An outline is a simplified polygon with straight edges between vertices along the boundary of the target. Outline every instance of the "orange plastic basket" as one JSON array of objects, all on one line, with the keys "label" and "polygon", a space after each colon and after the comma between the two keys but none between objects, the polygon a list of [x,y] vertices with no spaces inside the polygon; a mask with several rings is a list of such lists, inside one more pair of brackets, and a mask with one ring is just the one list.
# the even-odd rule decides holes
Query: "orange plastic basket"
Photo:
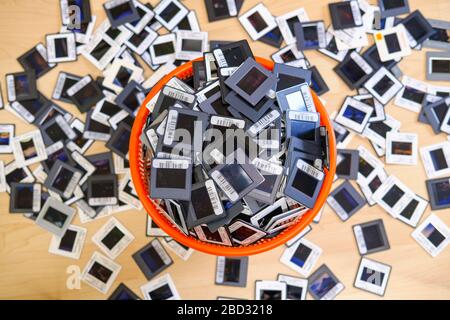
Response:
[{"label": "orange plastic basket", "polygon": [[[285,243],[302,231],[305,227],[311,223],[324,204],[331,188],[336,167],[336,146],[334,133],[331,122],[325,108],[316,94],[312,92],[313,97],[316,108],[321,116],[321,124],[326,126],[329,134],[330,164],[330,169],[325,171],[325,179],[320,192],[315,206],[299,218],[297,222],[274,237],[269,239],[263,239],[251,245],[236,247],[230,247],[212,244],[204,242],[192,236],[188,236],[181,232],[161,213],[161,209],[149,196],[148,180],[151,160],[150,156],[144,156],[143,148],[140,137],[150,112],[146,107],[147,103],[154,97],[171,78],[175,76],[181,79],[187,79],[193,75],[192,61],[177,68],[166,76],[156,84],[146,98],[135,119],[130,139],[129,154],[129,159],[132,178],[137,193],[145,209],[156,224],[170,236],[177,241],[187,246],[199,251],[214,255],[223,256],[245,256],[252,255],[267,251],[279,246]],[[273,70],[273,62],[262,58],[257,57],[256,61],[269,70]]]}]

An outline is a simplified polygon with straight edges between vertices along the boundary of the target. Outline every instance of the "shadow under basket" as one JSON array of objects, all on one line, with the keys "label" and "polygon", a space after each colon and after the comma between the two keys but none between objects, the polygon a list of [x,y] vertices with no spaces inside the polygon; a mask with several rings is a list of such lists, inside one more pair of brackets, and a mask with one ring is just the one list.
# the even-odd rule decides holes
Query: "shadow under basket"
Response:
[{"label": "shadow under basket", "polygon": [[[148,180],[150,172],[151,157],[144,154],[143,147],[140,137],[150,112],[145,105],[154,97],[173,76],[183,80],[192,77],[193,73],[192,61],[175,69],[156,84],[146,98],[135,119],[130,139],[129,154],[129,160],[132,179],[139,198],[152,220],[173,239],[195,250],[218,256],[248,256],[268,251],[285,243],[302,231],[305,227],[311,223],[324,204],[332,186],[336,168],[336,146],[334,133],[330,119],[325,108],[316,94],[311,89],[316,109],[320,114],[321,124],[327,128],[329,141],[330,169],[325,169],[325,178],[317,200],[313,208],[308,210],[305,214],[298,218],[297,222],[285,229],[277,235],[271,238],[262,239],[255,243],[247,246],[230,247],[204,242],[192,236],[186,235],[180,231],[161,213],[161,209],[149,196]],[[265,59],[256,57],[257,62],[269,70],[273,70],[274,63]]]}]

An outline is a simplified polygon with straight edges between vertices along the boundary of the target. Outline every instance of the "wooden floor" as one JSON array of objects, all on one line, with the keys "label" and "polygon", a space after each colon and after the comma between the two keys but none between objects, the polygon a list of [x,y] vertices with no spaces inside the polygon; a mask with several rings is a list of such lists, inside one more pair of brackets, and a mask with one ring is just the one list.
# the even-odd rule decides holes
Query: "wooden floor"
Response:
[{"label": "wooden floor", "polygon": [[[450,247],[436,258],[431,258],[411,237],[412,228],[392,218],[377,206],[371,208],[366,207],[344,224],[327,206],[322,220],[306,238],[320,246],[324,251],[317,265],[326,263],[347,288],[337,297],[341,299],[377,299],[378,297],[352,287],[360,258],[352,232],[352,225],[379,218],[384,220],[391,246],[391,250],[374,254],[368,257],[392,266],[393,270],[385,295],[385,299],[450,299]],[[67,268],[72,265],[79,266],[82,270],[94,251],[98,249],[89,239],[107,220],[100,220],[83,226],[88,228],[88,240],[79,261],[48,254],[51,235],[20,215],[13,215],[8,212],[9,196],[5,193],[0,195],[0,299],[103,299],[107,297],[83,283],[80,290],[70,290],[66,288]],[[0,5],[0,78],[5,98],[5,73],[22,71],[16,58],[39,42],[45,42],[45,34],[58,32],[60,28],[60,18],[58,0],[1,0]],[[254,295],[254,281],[261,279],[274,280],[279,273],[296,275],[278,261],[284,248],[279,248],[270,252],[250,258],[248,284],[246,288],[214,286],[215,257],[195,252],[186,263],[174,256],[175,264],[168,269],[182,297],[186,299],[214,299],[218,296],[225,296],[252,299]],[[122,266],[122,270],[112,289],[122,281],[141,296],[139,287],[147,282],[130,256],[149,241],[145,236],[145,212],[132,211],[115,215],[137,238],[116,261]],[[182,3],[196,11],[202,30],[208,32],[211,40],[233,40],[248,39],[256,56],[268,57],[276,50],[264,44],[251,41],[237,20],[233,19],[208,24],[203,0],[189,0]],[[336,62],[315,51],[306,53],[307,58],[319,69],[331,90],[324,97],[330,112],[339,108],[345,96],[352,94],[332,70]],[[312,21],[324,19],[328,25],[330,20],[326,0],[287,1],[283,0],[263,1],[274,16],[286,13],[303,5]],[[401,132],[419,132],[421,146],[445,141],[446,135],[434,135],[429,127],[418,123],[416,114],[392,105],[386,106],[389,114],[402,121]],[[89,74],[98,75],[98,71],[81,57],[77,63],[62,64],[38,81],[39,91],[50,97],[59,71],[65,71],[81,75]],[[417,167],[387,165],[388,174],[394,174],[421,196],[427,197],[424,169],[420,160]],[[420,9],[427,18],[450,20],[450,0],[409,0],[412,10]],[[424,81],[425,69],[425,50],[413,54],[399,64],[405,74]],[[0,116],[0,123],[15,123],[17,135],[35,129],[2,109]],[[106,18],[99,1],[91,1],[93,14],[97,15],[97,25]],[[450,226],[450,210],[435,212]],[[371,150],[366,140],[355,138],[349,147],[354,148],[362,144]],[[261,0],[245,0],[242,13],[257,4]],[[63,107],[84,121],[85,115],[79,115],[73,106],[61,103]],[[105,147],[101,144],[95,144],[87,154],[102,152]],[[13,159],[11,155],[4,155],[0,159],[8,162]],[[81,224],[77,218],[73,224]],[[428,208],[425,217],[431,214]],[[448,82],[434,84],[449,85]],[[147,70],[146,77],[152,73]]]}]

